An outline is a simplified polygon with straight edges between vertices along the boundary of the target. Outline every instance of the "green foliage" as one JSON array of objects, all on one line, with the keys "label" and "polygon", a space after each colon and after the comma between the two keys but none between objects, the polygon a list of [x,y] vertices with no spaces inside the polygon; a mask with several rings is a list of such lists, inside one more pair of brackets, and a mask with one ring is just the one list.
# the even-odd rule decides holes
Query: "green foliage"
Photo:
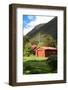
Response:
[{"label": "green foliage", "polygon": [[29,37],[28,36],[24,36],[23,39],[23,46],[24,48],[26,44],[29,43]]},{"label": "green foliage", "polygon": [[[52,56],[47,59],[49,60],[43,59],[45,58],[42,58],[38,57],[40,58],[36,57],[38,58],[34,57],[35,58],[32,57],[28,58],[26,57],[23,63],[23,73],[26,74],[37,74],[50,73],[57,73],[57,60],[56,56]],[[27,59],[28,59],[28,60],[27,61]]]},{"label": "green foliage", "polygon": [[41,61],[46,60],[48,59],[44,57],[36,57],[36,56],[32,54],[33,55],[28,56],[24,56],[23,60],[24,58],[24,61],[36,61],[34,60],[39,61],[43,60]]},{"label": "green foliage", "polygon": [[41,41],[41,42],[38,43],[38,47],[46,46],[43,44],[45,43]]},{"label": "green foliage", "polygon": [[39,42],[35,40],[30,41],[31,45],[32,44],[38,45]]},{"label": "green foliage", "polygon": [[51,73],[51,68],[47,65],[45,59],[44,61],[40,61],[34,60],[35,61],[32,60],[30,61],[24,61],[23,67],[24,67],[23,73],[26,74],[36,74],[47,73]]},{"label": "green foliage", "polygon": [[26,56],[30,56],[31,54],[35,54],[34,53],[31,48],[31,44],[29,40],[29,37],[25,36],[24,35],[23,42],[23,55]]},{"label": "green foliage", "polygon": [[48,58],[47,63],[50,67],[51,67],[54,72],[57,71],[57,55],[52,55]]},{"label": "green foliage", "polygon": [[33,50],[31,49],[31,45],[32,44],[28,43],[24,46],[24,53],[23,51],[25,57],[26,56],[31,56],[29,55],[34,54]]},{"label": "green foliage", "polygon": [[33,40],[30,42],[33,43],[39,46],[39,47],[44,46],[45,46],[57,47],[57,42],[55,38],[51,35],[49,34],[45,34],[45,35],[40,33],[39,34],[34,41],[34,37]]},{"label": "green foliage", "polygon": [[23,44],[24,52],[24,56],[27,56],[34,55],[35,52],[31,49],[32,46],[30,45],[34,44],[38,46],[37,47],[47,46],[52,47],[57,47],[57,42],[56,41],[51,35],[47,34],[43,35],[39,33],[39,37],[38,41],[36,40],[32,40],[30,41],[29,37],[25,36],[24,37],[23,42],[24,40]]},{"label": "green foliage", "polygon": [[57,43],[55,39],[50,35],[46,35],[46,36],[43,41],[43,45],[47,46],[56,47],[57,45]]}]

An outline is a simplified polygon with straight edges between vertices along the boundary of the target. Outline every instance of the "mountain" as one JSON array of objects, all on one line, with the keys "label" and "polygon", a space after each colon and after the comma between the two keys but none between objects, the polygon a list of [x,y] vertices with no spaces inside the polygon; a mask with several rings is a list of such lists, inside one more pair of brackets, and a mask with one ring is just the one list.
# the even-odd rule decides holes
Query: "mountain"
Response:
[{"label": "mountain", "polygon": [[[29,39],[31,41],[36,40],[34,41],[38,41],[40,39],[41,40],[45,38],[47,36],[45,35],[50,35],[55,39],[57,40],[57,17],[53,18],[52,20],[45,24],[45,23],[40,24],[36,26],[28,33],[26,35]],[[25,37],[25,36],[24,35],[24,37]]]}]

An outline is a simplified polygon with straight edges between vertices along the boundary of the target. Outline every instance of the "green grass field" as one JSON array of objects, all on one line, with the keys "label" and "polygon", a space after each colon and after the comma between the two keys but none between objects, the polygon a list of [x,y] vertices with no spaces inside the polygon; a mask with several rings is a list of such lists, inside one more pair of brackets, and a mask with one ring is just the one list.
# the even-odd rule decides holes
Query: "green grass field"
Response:
[{"label": "green grass field", "polygon": [[45,57],[37,57],[33,55],[34,56],[24,57],[23,59],[24,61],[28,61],[33,60],[31,61],[35,60],[39,61],[43,60],[47,60],[47,58]]},{"label": "green grass field", "polygon": [[[31,57],[24,57],[23,66],[23,74],[37,74],[50,73],[54,73],[55,72],[56,74],[57,70],[55,69],[54,71],[54,67],[51,66],[50,63],[48,64],[49,59],[47,62],[47,58],[43,57],[44,58],[33,56],[29,56]],[[54,63],[53,61],[52,65]]]}]

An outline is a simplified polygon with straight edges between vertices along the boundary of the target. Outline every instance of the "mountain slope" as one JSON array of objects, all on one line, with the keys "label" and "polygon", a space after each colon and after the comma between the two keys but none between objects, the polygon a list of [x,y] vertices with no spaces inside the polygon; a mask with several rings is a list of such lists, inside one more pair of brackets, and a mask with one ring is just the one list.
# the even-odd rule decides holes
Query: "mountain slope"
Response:
[{"label": "mountain slope", "polygon": [[42,39],[46,37],[46,35],[50,35],[57,40],[57,17],[53,18],[52,20],[45,24],[46,23],[40,24],[34,27],[34,29],[32,29],[26,36],[31,40],[29,41],[36,40],[37,41],[41,38]]}]

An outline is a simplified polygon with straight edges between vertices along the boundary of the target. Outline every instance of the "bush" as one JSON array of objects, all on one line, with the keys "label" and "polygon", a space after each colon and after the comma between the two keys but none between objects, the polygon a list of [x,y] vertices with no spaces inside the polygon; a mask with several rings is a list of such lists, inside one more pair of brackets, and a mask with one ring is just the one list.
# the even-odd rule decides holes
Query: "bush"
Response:
[{"label": "bush", "polygon": [[27,43],[24,48],[24,53],[23,51],[25,57],[26,56],[31,56],[29,55],[34,54],[34,52],[31,48],[31,44],[29,43]]},{"label": "bush", "polygon": [[31,60],[29,61],[24,61],[23,64],[23,74],[41,74],[48,73],[52,73],[52,70],[51,69],[46,62],[46,60],[36,61],[38,60]]},{"label": "bush", "polygon": [[51,73],[57,73],[57,56],[55,55],[53,55],[49,57],[48,60],[46,60],[43,58],[44,59],[33,56],[31,57],[26,57],[23,59],[25,59],[23,63],[23,74],[42,74],[46,73],[44,74]]},{"label": "bush", "polygon": [[52,71],[57,72],[57,55],[50,55],[52,56],[48,57],[47,63],[50,67],[52,70]]}]

